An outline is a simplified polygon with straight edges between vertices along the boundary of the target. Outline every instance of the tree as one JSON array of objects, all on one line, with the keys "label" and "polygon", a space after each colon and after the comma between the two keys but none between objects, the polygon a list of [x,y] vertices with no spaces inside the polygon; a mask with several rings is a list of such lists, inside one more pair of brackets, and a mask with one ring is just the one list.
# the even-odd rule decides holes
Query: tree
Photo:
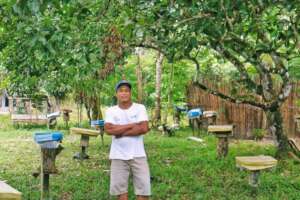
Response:
[{"label": "tree", "polygon": [[[216,51],[218,55],[232,63],[239,73],[239,79],[235,81],[240,84],[248,93],[253,94],[253,98],[249,95],[240,97],[228,96],[216,91],[211,90],[199,82],[195,83],[200,87],[218,95],[223,98],[236,103],[246,103],[263,109],[267,115],[269,130],[276,137],[278,144],[277,156],[283,155],[287,152],[289,147],[287,139],[282,126],[282,117],[280,111],[280,107],[290,94],[292,84],[288,70],[288,65],[294,58],[297,54],[298,50],[297,45],[299,45],[297,33],[294,30],[297,25],[294,23],[299,17],[293,14],[298,8],[281,3],[275,4],[271,2],[263,3],[256,2],[236,4],[221,1],[220,6],[222,13],[222,18],[216,14],[210,14],[210,19],[215,18],[218,23],[212,21],[208,22],[214,27],[203,31],[207,37],[210,47]],[[250,77],[250,68],[256,71],[258,82],[254,79]],[[215,32],[213,33],[211,29],[220,31],[219,33]]]},{"label": "tree", "polygon": [[165,107],[166,112],[164,113],[163,124],[167,124],[168,114],[170,110],[172,107],[173,92],[174,78],[174,65],[172,62],[171,64],[170,77],[168,83],[169,83],[168,86],[168,92],[167,96],[168,98],[166,108]]},{"label": "tree", "polygon": [[137,79],[137,92],[138,90],[137,101],[138,103],[142,103],[143,99],[143,81],[141,61],[141,55],[143,52],[141,48],[138,48],[136,49],[137,59],[136,73]]},{"label": "tree", "polygon": [[164,55],[162,53],[158,52],[156,62],[156,73],[155,80],[156,78],[155,85],[155,104],[154,115],[152,121],[153,119],[154,126],[158,126],[160,124],[161,120],[161,82],[162,68]]},{"label": "tree", "polygon": [[123,60],[124,54],[121,40],[117,30],[113,26],[113,16],[115,12],[113,8],[108,9],[110,1],[103,0],[88,2],[84,4],[79,1],[62,1],[58,0],[48,1],[40,1],[38,0],[28,1],[21,0],[17,2],[13,1],[1,2],[1,18],[5,20],[1,25],[4,30],[0,40],[1,48],[1,62],[8,72],[10,80],[10,90],[19,95],[33,96],[37,92],[43,92],[55,96],[58,100],[63,98],[69,93],[74,92],[78,92],[75,97],[84,94],[83,103],[87,104],[87,109],[92,111],[92,118],[97,118],[101,117],[99,96],[101,88],[101,84],[115,69],[118,65],[123,64]]},{"label": "tree", "polygon": [[[207,91],[231,102],[248,104],[263,109],[267,115],[270,132],[276,137],[278,144],[277,155],[284,155],[288,150],[289,146],[282,125],[282,117],[279,109],[290,93],[292,85],[289,70],[299,57],[300,5],[295,1],[241,1],[210,0],[204,1],[186,1],[155,1],[147,2],[141,1],[134,4],[127,2],[120,3],[124,11],[122,16],[124,20],[121,25],[129,43],[134,46],[140,46],[160,50],[169,60],[188,59],[194,62],[197,70],[201,67],[197,58],[198,53],[206,49],[212,50],[217,58],[231,63],[236,69],[238,76],[234,82],[244,89],[247,95],[239,96],[223,94],[207,86],[197,79],[194,84]],[[255,72],[255,76],[250,76],[251,72]]]}]

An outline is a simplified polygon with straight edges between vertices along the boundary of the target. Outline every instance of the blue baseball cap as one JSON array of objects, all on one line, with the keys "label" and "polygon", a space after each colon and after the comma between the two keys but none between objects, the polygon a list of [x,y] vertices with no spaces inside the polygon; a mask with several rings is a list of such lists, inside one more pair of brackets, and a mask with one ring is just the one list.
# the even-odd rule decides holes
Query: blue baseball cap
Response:
[{"label": "blue baseball cap", "polygon": [[115,91],[117,91],[121,86],[125,85],[129,87],[131,91],[131,86],[130,82],[129,82],[126,80],[122,80],[118,82],[115,87]]}]

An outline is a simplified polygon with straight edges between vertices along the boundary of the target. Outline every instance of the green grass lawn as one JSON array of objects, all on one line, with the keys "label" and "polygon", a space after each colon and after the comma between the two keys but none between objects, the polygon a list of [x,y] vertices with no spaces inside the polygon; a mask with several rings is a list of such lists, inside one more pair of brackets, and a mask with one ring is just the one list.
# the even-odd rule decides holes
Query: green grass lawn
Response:
[{"label": "green grass lawn", "polygon": [[[239,200],[256,199],[285,200],[300,199],[300,165],[289,159],[280,161],[276,169],[261,174],[259,188],[253,189],[248,184],[248,172],[240,171],[235,167],[235,156],[246,155],[274,155],[274,147],[269,145],[260,145],[254,142],[245,141],[231,142],[228,156],[222,160],[216,159],[216,139],[212,136],[205,136],[205,145],[192,141],[187,140],[186,137],[191,134],[191,130],[186,128],[176,132],[176,136],[171,138],[163,136],[157,132],[151,132],[145,136],[145,144],[149,159],[150,166],[153,179],[152,184],[153,200],[179,200],[222,199]],[[50,189],[52,198],[56,200],[105,200],[112,199],[109,195],[109,163],[108,156],[110,141],[110,137],[105,136],[105,146],[101,145],[100,138],[91,138],[88,153],[91,159],[83,161],[73,160],[72,155],[79,150],[79,136],[69,134],[68,131],[63,131],[65,137],[63,141],[64,150],[57,158],[56,164],[60,174],[50,176]],[[8,125],[4,126],[8,119],[1,117],[0,134],[0,180],[5,180],[11,185],[23,193],[23,200],[39,200],[40,179],[32,177],[31,173],[39,166],[40,158],[40,149],[33,141],[33,133],[42,129],[37,128],[25,129],[27,128],[15,129]],[[129,189],[130,199],[134,199],[132,186]]]}]

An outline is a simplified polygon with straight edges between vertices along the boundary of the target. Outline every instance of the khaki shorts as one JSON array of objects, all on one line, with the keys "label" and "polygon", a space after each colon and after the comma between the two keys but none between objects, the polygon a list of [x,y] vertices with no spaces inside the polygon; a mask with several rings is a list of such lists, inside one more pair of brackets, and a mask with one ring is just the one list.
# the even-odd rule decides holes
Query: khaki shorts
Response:
[{"label": "khaki shorts", "polygon": [[118,195],[123,194],[128,192],[128,181],[130,172],[131,172],[134,186],[134,189],[135,195],[147,196],[151,196],[150,174],[148,163],[146,157],[142,157],[140,158],[135,158],[131,160],[124,160],[112,159],[111,162],[110,185],[110,194],[113,195]]}]

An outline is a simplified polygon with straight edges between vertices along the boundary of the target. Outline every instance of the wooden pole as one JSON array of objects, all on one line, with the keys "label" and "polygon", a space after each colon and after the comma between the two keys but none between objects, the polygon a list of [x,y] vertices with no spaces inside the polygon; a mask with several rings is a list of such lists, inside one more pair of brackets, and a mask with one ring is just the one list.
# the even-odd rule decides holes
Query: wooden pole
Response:
[{"label": "wooden pole", "polygon": [[45,151],[42,151],[45,149],[41,149],[41,200],[46,200],[50,197],[49,188],[49,174],[45,173],[45,167],[46,169],[45,162]]},{"label": "wooden pole", "polygon": [[69,127],[68,124],[68,122],[70,118],[70,113],[69,115],[70,111],[66,110],[63,110],[63,118],[67,129]]},{"label": "wooden pole", "polygon": [[103,147],[104,145],[104,127],[98,126],[97,128],[99,131],[100,136],[101,134],[101,142]]},{"label": "wooden pole", "polygon": [[48,148],[41,148],[41,200],[46,200],[50,198],[50,193],[49,189],[50,181],[50,174],[54,174],[57,173],[57,168],[56,170],[55,163],[56,155],[60,153],[62,149],[63,148],[46,149]]},{"label": "wooden pole", "polygon": [[42,187],[41,194],[41,200],[46,200],[50,198],[49,185],[49,180],[50,176],[49,174],[45,174],[43,173],[41,177],[41,184],[42,182],[41,187]]},{"label": "wooden pole", "polygon": [[260,170],[254,170],[256,171],[251,171],[251,173],[249,177],[249,184],[254,187],[257,187],[259,183],[259,180]]},{"label": "wooden pole", "polygon": [[89,145],[89,136],[87,135],[81,135],[80,145],[81,147],[81,152],[76,153],[73,157],[74,159],[78,159],[82,160],[85,159],[89,159],[89,157],[87,153],[86,154],[86,150]]},{"label": "wooden pole", "polygon": [[218,157],[219,159],[222,158],[226,157],[228,153],[228,137],[226,136],[217,136],[218,138],[218,148],[217,146]]}]

